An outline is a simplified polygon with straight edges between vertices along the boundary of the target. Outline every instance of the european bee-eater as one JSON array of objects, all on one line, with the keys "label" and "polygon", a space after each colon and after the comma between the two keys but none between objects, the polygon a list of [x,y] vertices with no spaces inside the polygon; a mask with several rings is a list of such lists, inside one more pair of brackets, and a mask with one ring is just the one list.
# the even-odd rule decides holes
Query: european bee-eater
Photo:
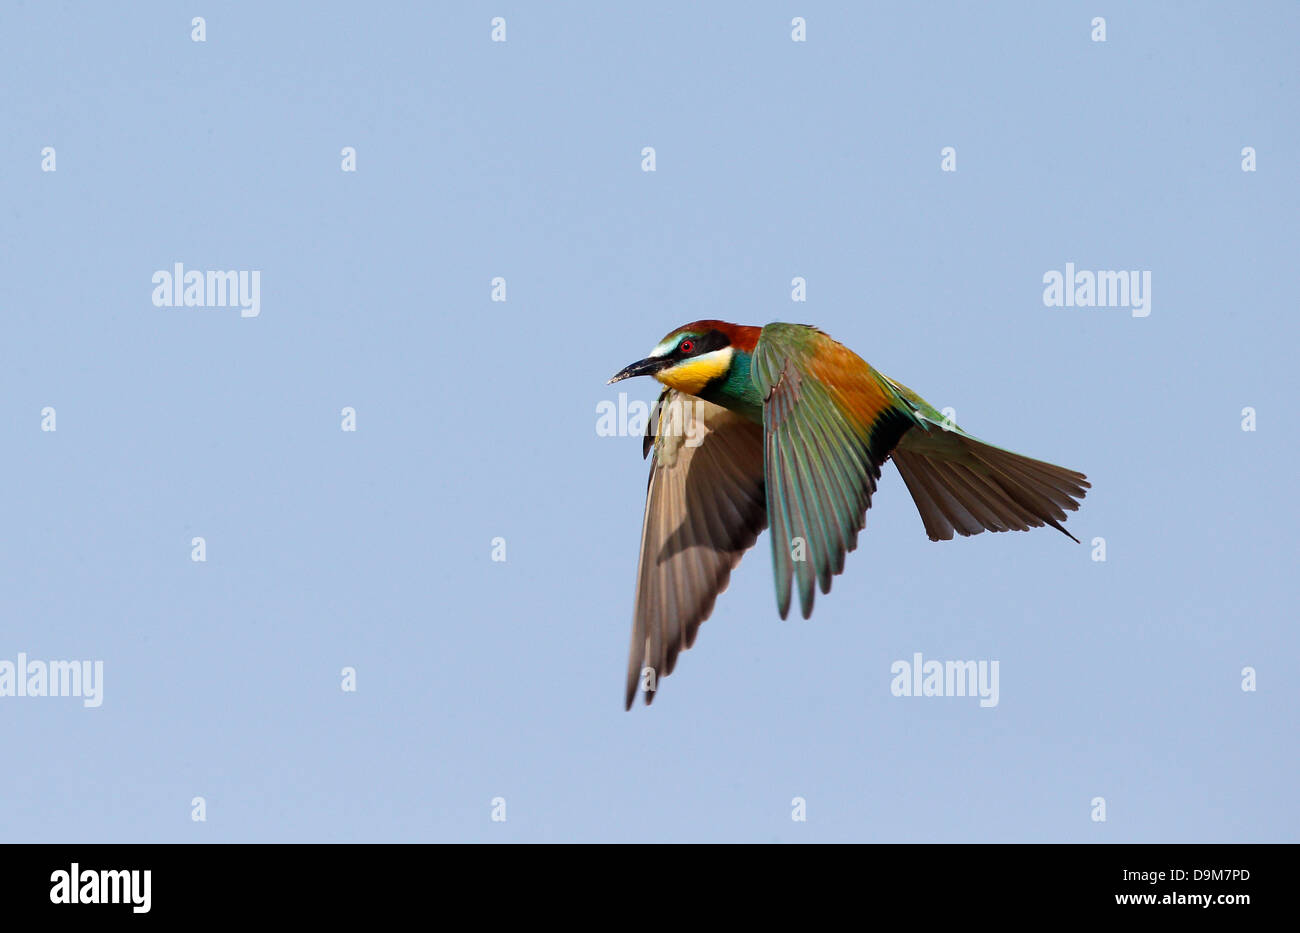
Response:
[{"label": "european bee-eater", "polygon": [[660,680],[672,672],[679,652],[690,647],[743,554],[770,523],[778,612],[787,617],[794,579],[804,619],[812,613],[815,583],[826,594],[856,543],[885,461],[892,457],[917,506],[930,540],[1050,525],[1075,540],[1060,523],[1091,487],[1083,474],[992,446],[966,433],[910,389],[884,376],[846,347],[813,326],[778,323],[757,327],[704,319],[673,330],[645,358],[622,369],[609,383],[649,374],[665,386],[646,430],[642,456],[654,449],[643,525],[626,693],[629,710],[644,675],[648,705]]}]

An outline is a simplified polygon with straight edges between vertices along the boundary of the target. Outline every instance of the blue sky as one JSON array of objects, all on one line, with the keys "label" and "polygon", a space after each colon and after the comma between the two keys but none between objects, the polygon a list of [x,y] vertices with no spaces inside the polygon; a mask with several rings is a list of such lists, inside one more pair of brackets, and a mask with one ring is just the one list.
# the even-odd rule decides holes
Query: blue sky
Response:
[{"label": "blue sky", "polygon": [[[1296,5],[932,4],[673,4],[612,9],[600,4],[285,5],[212,3],[91,8],[25,3],[0,11],[0,225],[0,431],[7,453],[0,494],[0,658],[101,659],[104,703],[92,710],[73,697],[1,697],[0,837],[18,841],[1295,841],[1297,752],[1295,255],[1300,207]],[[649,401],[652,382],[604,383],[680,323],[701,318],[815,323],[990,441],[1087,472],[1094,489],[1068,524],[1081,546],[1048,529],[931,543],[894,467],[887,467],[858,548],[810,621],[776,618],[767,537],[761,538],[651,708],[621,706],[646,470],[637,437],[598,437],[596,407],[622,390]],[[260,314],[154,306],[151,276],[180,262],[188,269],[260,271]],[[1001,701],[891,696],[890,664],[913,657],[998,660]],[[1070,262],[1080,269],[1150,271],[1152,313],[1043,305],[1043,275]],[[491,17],[506,18],[507,42],[491,42]],[[807,302],[791,302],[792,277],[807,279]],[[807,42],[791,42],[792,17],[806,18]],[[206,18],[206,42],[191,41],[191,17]],[[955,147],[957,171],[940,171],[943,147]],[[1106,17],[1106,42],[1090,40],[1094,16]],[[342,408],[355,408],[357,431],[340,430]],[[1255,667],[1258,690],[1242,691],[1242,668]]]}]

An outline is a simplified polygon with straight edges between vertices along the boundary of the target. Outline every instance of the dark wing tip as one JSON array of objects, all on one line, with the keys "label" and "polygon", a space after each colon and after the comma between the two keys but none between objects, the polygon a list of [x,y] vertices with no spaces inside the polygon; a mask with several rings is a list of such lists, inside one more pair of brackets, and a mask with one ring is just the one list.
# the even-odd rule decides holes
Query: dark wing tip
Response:
[{"label": "dark wing tip", "polygon": [[1046,523],[1060,531],[1076,543],[1082,543],[1068,531],[1057,521],[1051,518],[1045,518]]}]

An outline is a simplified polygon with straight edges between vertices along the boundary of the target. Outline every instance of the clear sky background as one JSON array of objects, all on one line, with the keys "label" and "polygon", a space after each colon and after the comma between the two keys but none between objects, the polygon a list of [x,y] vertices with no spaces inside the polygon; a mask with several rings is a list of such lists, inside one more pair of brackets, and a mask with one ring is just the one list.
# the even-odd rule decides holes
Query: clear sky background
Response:
[{"label": "clear sky background", "polygon": [[[68,698],[0,698],[0,839],[23,841],[848,841],[1296,841],[1300,836],[1296,582],[1298,94],[1296,4],[652,4],[231,4],[5,4],[0,11],[0,439],[0,658],[102,659],[103,707]],[[646,470],[639,438],[596,435],[601,400],[654,397],[653,382],[604,383],[681,323],[700,318],[815,323],[987,439],[1088,473],[1094,489],[1068,524],[1082,546],[1049,529],[931,543],[893,465],[887,467],[858,548],[810,621],[777,619],[765,535],[650,708],[621,706]],[[261,316],[153,306],[151,275],[179,261],[189,269],[261,270]],[[891,662],[924,657],[999,660],[1001,702],[891,696]],[[1043,307],[1043,274],[1076,267],[1152,271],[1152,312]],[[791,303],[792,277],[807,278],[807,303]],[[1106,16],[1107,42],[1090,41],[1092,17]],[[807,42],[790,41],[792,17],[807,18]],[[957,148],[957,172],[940,171],[942,147]],[[357,172],[340,171],[342,147],[356,147]],[[191,561],[191,537],[207,539],[207,562]],[[491,302],[492,277],[507,279],[507,302]],[[357,432],[340,430],[342,407],[357,409]],[[656,147],[657,172],[641,171],[642,147]],[[1244,146],[1256,147],[1258,172],[1241,171]],[[507,19],[506,43],[489,41],[496,15]],[[1258,692],[1241,690],[1244,666],[1258,670]],[[43,407],[57,409],[57,432],[40,430]],[[356,667],[357,692],[340,689],[343,667]],[[191,17],[202,15],[207,42],[191,42]],[[807,799],[807,822],[791,820],[792,798]],[[193,797],[206,798],[207,822],[191,821]],[[41,172],[43,147],[55,147],[57,171]],[[505,797],[507,821],[491,821],[492,798]]]}]

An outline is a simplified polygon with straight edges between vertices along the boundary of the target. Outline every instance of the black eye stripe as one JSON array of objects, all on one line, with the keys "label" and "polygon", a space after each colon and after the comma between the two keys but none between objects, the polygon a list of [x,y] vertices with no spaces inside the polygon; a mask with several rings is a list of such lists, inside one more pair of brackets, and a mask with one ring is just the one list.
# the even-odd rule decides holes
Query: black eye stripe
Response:
[{"label": "black eye stripe", "polygon": [[[683,336],[679,340],[671,355],[675,358],[683,359],[691,356],[695,356],[721,349],[729,345],[729,341],[725,334],[718,331],[711,331],[704,334]],[[683,343],[691,342],[693,346],[688,350],[683,351]]]}]

